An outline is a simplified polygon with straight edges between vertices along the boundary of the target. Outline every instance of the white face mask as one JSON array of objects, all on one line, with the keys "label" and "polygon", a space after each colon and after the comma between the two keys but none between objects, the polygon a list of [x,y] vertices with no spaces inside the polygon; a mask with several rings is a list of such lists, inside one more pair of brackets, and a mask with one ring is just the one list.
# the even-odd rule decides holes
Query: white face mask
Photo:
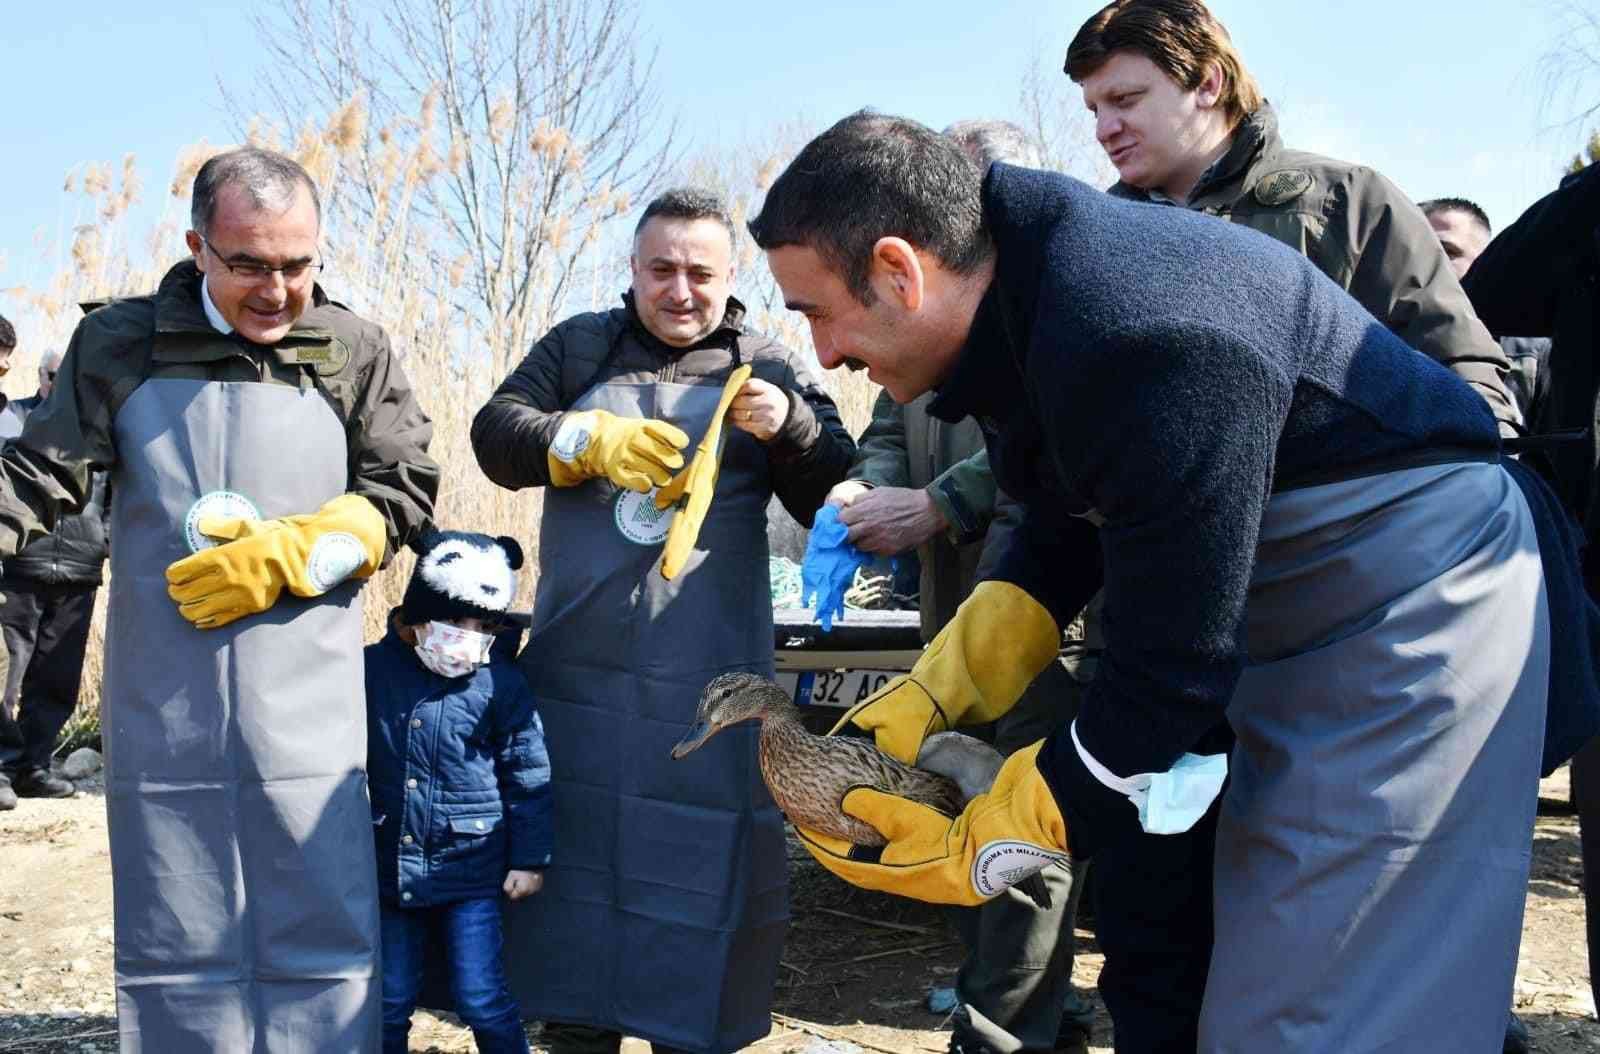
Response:
[{"label": "white face mask", "polygon": [[488,659],[493,640],[492,635],[465,629],[444,622],[430,621],[418,631],[415,651],[424,665],[441,676],[453,678],[467,675]]}]

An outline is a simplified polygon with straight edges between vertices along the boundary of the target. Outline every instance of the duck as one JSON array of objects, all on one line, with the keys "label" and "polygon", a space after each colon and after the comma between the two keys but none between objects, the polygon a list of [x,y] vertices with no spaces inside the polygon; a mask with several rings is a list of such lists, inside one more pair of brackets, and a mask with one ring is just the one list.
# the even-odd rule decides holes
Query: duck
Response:
[{"label": "duck", "polygon": [[[878,750],[869,739],[814,735],[804,728],[800,711],[783,687],[768,678],[745,672],[721,674],[706,686],[698,703],[694,722],[670,753],[676,761],[686,757],[723,729],[752,719],[761,721],[757,762],[775,803],[792,823],[870,850],[888,843],[874,827],[843,812],[842,800],[850,789],[866,786],[923,804],[949,817],[958,816],[972,798],[990,788],[1005,759],[988,744],[955,731],[927,736],[914,768]],[[1041,909],[1051,908],[1052,896],[1039,875],[1028,875],[1015,886]]]}]

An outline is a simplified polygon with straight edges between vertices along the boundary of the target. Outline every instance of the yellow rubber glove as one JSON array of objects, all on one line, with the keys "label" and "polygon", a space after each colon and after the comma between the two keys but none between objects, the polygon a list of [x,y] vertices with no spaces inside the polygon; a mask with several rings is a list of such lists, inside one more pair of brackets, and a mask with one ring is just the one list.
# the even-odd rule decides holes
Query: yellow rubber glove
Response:
[{"label": "yellow rubber glove", "polygon": [[226,542],[175,562],[166,569],[169,596],[178,604],[180,614],[199,628],[211,629],[272,608],[285,588],[298,597],[318,597],[349,578],[367,578],[379,567],[386,547],[386,528],[381,514],[365,497],[347,493],[330,501],[315,513],[265,521],[206,517],[197,524],[200,533]]},{"label": "yellow rubber glove", "polygon": [[566,413],[546,456],[553,485],[561,487],[574,486],[589,478],[605,476],[618,486],[642,493],[669,482],[673,470],[683,466],[682,449],[688,445],[689,437],[674,425],[657,419],[619,417],[602,409]]},{"label": "yellow rubber glove", "polygon": [[914,763],[925,737],[964,724],[989,722],[1006,713],[1059,652],[1061,633],[1050,613],[1022,588],[1008,582],[988,581],[980,583],[962,604],[949,624],[934,638],[912,669],[850,709],[829,733],[834,735],[848,723],[874,733],[877,748],[909,765]]},{"label": "yellow rubber glove", "polygon": [[802,844],[824,867],[857,887],[884,891],[928,902],[969,906],[979,904],[1046,866],[1066,858],[1067,831],[1058,806],[1036,765],[1042,740],[1007,759],[989,791],[973,798],[959,817],[951,818],[925,805],[873,789],[857,788],[844,795],[842,811],[871,825],[889,840],[872,861],[845,841],[797,827]]},{"label": "yellow rubber glove", "polygon": [[713,496],[720,464],[724,421],[731,402],[752,373],[750,365],[742,365],[733,370],[725,384],[715,411],[689,465],[656,493],[655,502],[660,510],[677,505],[678,511],[669,527],[660,568],[663,578],[670,580],[681,571],[693,549]]}]

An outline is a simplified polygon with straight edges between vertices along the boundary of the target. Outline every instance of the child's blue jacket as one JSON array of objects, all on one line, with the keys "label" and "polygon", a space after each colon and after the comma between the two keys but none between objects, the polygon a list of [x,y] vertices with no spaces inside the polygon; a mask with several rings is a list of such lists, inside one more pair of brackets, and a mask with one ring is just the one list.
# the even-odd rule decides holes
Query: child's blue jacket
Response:
[{"label": "child's blue jacket", "polygon": [[534,696],[513,660],[498,647],[490,661],[465,677],[445,678],[430,671],[394,630],[392,615],[387,636],[364,649],[368,724],[368,771],[381,897],[403,907],[417,907],[499,895],[507,869],[542,869],[551,859],[553,823],[549,763]]}]

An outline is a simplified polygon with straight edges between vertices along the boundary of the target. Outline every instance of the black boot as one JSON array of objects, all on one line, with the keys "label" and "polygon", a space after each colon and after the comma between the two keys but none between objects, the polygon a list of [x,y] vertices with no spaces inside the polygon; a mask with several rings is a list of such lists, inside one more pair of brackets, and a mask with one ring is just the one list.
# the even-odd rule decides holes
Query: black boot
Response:
[{"label": "black boot", "polygon": [[70,781],[54,775],[48,769],[36,768],[21,773],[15,780],[14,785],[17,796],[27,798],[67,798],[75,795],[77,787]]},{"label": "black boot", "polygon": [[9,811],[17,808],[18,798],[12,787],[9,779],[4,775],[0,773],[0,811]]}]

